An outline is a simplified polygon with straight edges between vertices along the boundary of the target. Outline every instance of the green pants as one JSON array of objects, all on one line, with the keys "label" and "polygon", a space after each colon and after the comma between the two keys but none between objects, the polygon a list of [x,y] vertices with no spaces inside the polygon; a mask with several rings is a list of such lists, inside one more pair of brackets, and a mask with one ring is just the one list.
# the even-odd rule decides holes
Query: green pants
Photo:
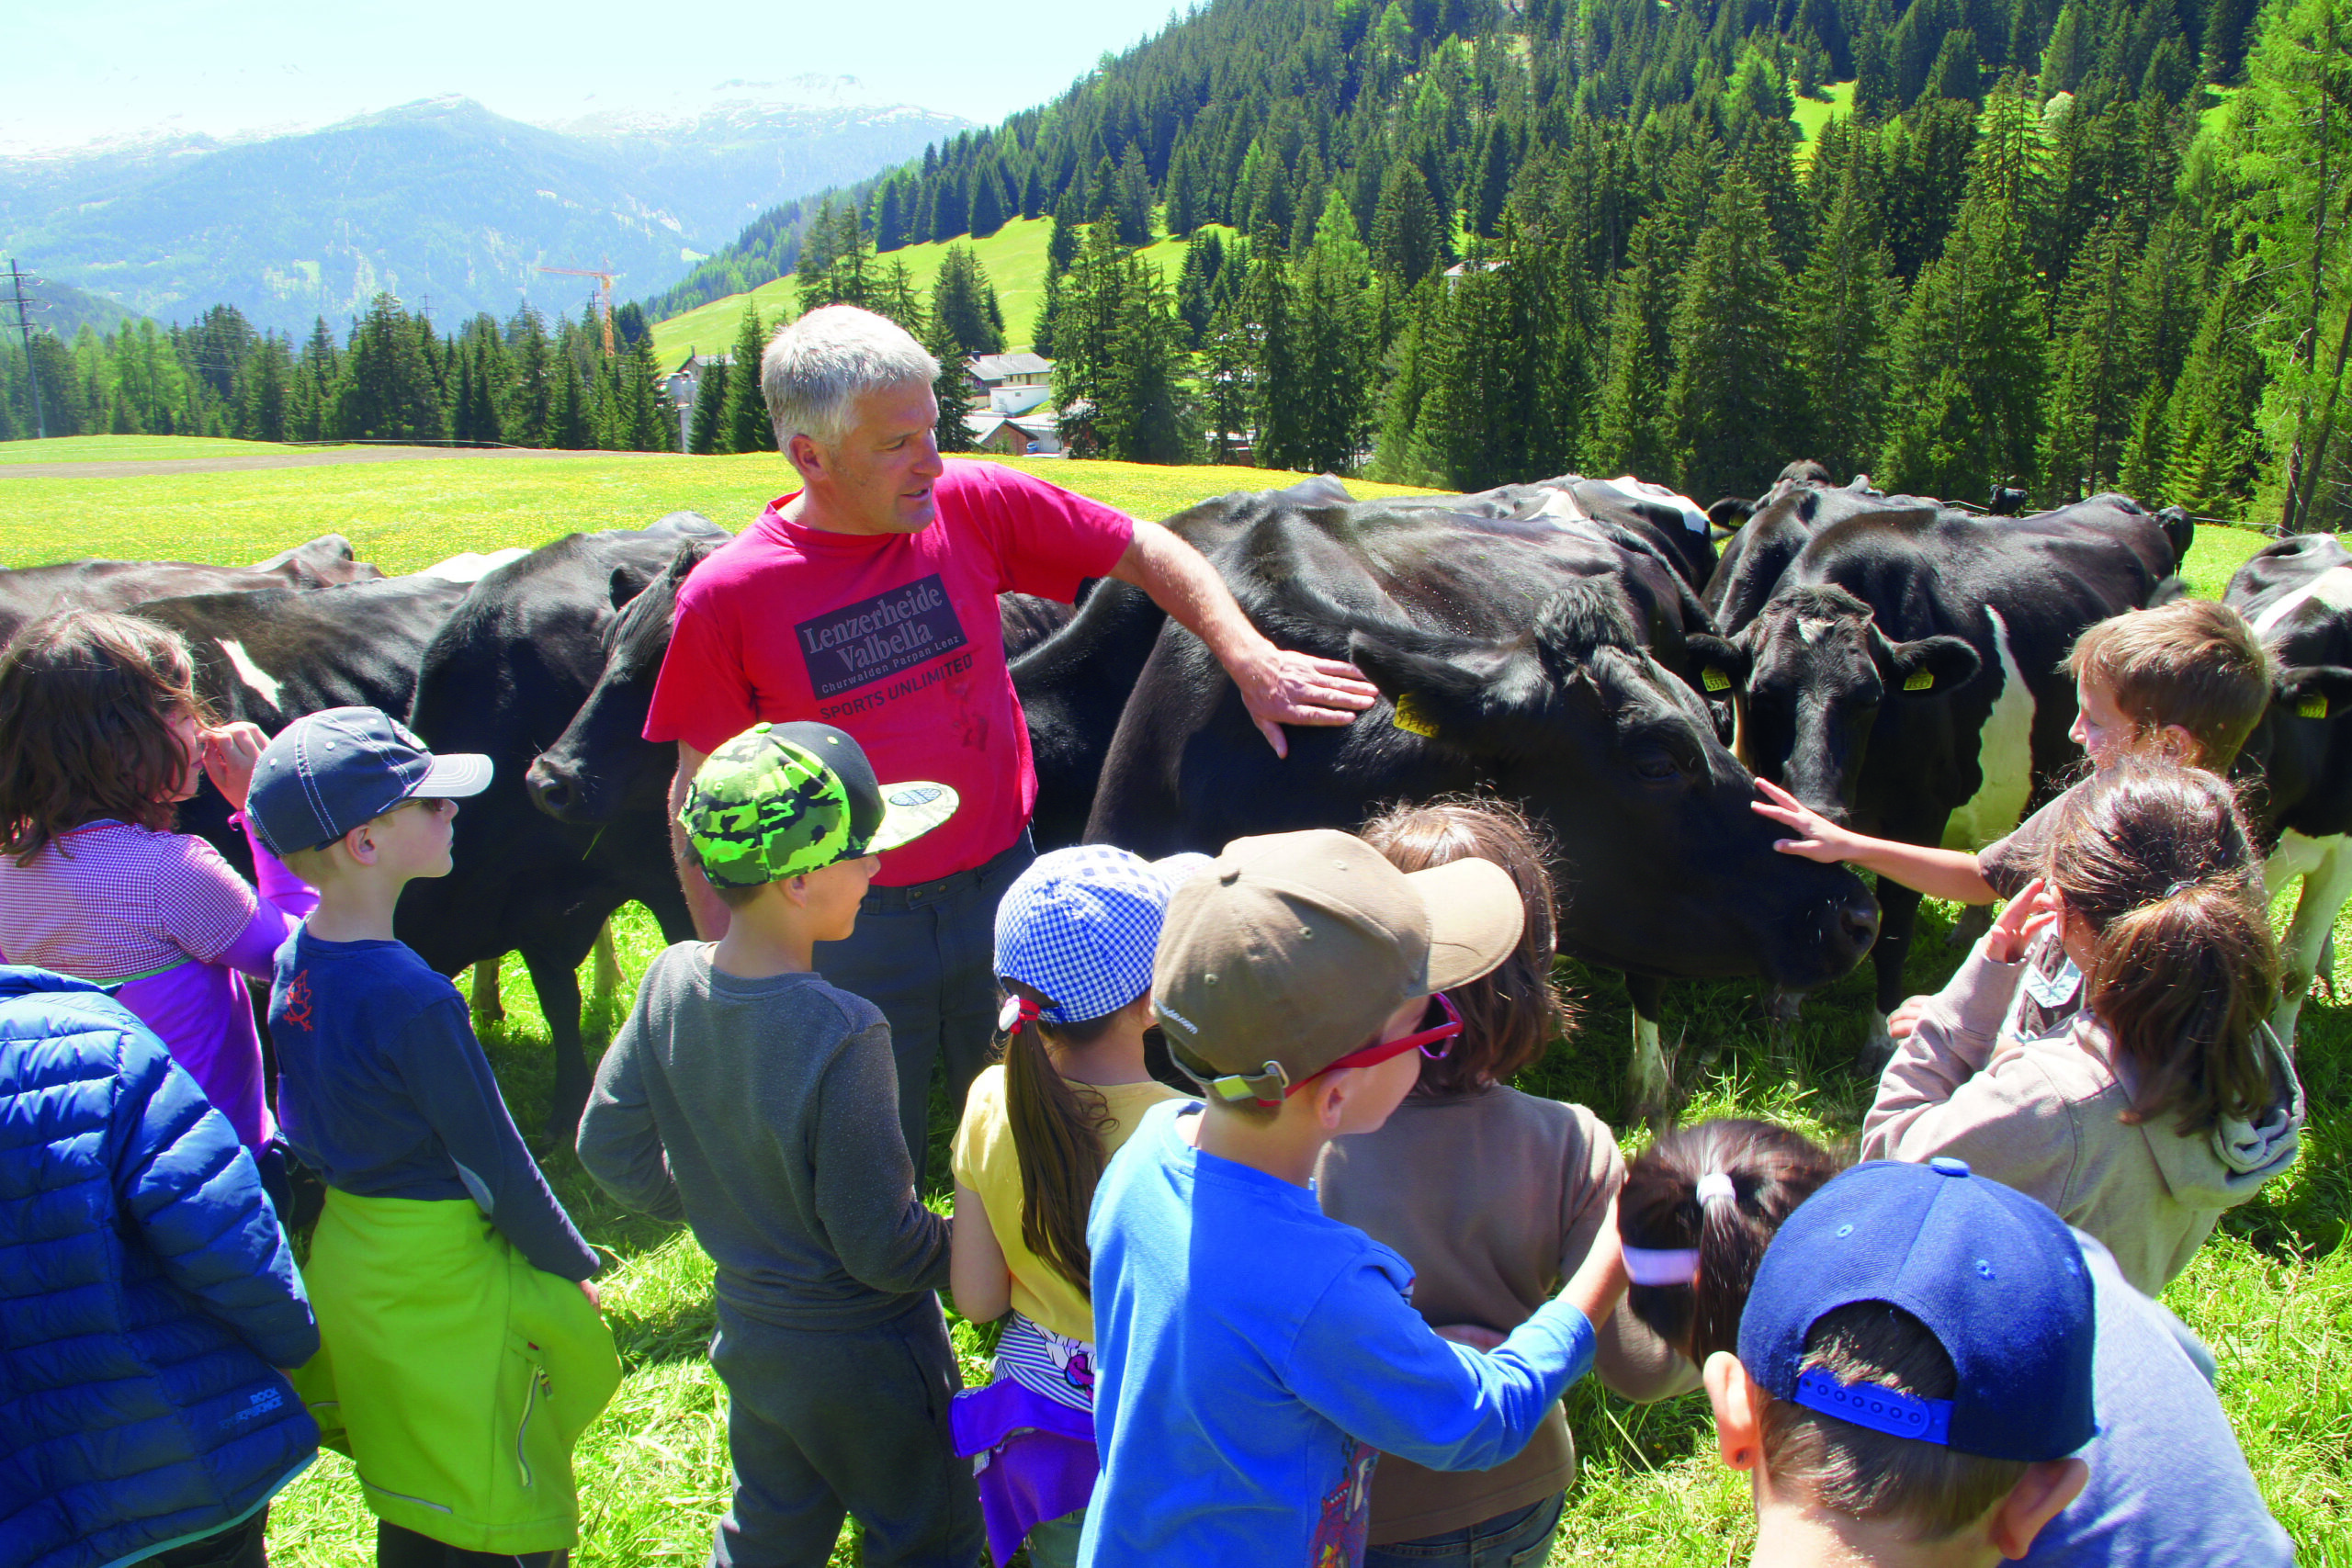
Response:
[{"label": "green pants", "polygon": [[433,1201],[358,1197],[330,1189],[303,1274],[320,1325],[322,1350],[293,1380],[320,1426],[322,1441],[354,1460],[369,1509],[380,1518],[462,1550],[523,1554],[569,1547],[577,1541],[578,1514],[571,1447],[618,1386],[620,1369],[609,1329],[575,1283],[533,1268],[469,1200]]}]

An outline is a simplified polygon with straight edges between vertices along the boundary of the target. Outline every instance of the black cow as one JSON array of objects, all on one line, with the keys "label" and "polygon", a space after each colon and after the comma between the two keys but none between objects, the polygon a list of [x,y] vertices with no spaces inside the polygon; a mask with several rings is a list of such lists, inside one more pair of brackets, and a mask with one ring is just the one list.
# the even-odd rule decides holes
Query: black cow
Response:
[{"label": "black cow", "polygon": [[2022,489],[1996,483],[1991,490],[1986,509],[1987,515],[2012,516],[2021,513],[2030,500],[2029,492]]},{"label": "black cow", "polygon": [[451,876],[411,884],[398,910],[399,932],[434,967],[449,974],[520,950],[547,1021],[557,1069],[547,1125],[550,1137],[569,1139],[591,1085],[582,1050],[578,972],[614,912],[632,899],[645,904],[672,942],[693,935],[659,810],[588,828],[560,823],[533,807],[525,777],[534,756],[568,726],[604,671],[607,644],[623,615],[682,550],[701,551],[729,536],[696,513],[681,511],[644,529],[571,535],[487,574],[424,649],[409,723],[435,750],[488,753],[496,767],[491,788],[465,803],[456,821]]},{"label": "black cow", "polygon": [[2270,705],[2242,754],[2250,769],[2259,769],[2259,784],[2246,794],[2268,853],[2265,885],[2275,897],[2291,879],[2302,879],[2296,908],[2283,947],[2286,976],[2273,1027],[2289,1043],[2339,910],[2352,891],[2352,557],[2333,534],[2295,536],[2268,544],[2232,578],[2224,600],[2244,614],[2272,656],[2274,684]]},{"label": "black cow", "polygon": [[1288,761],[1277,760],[1252,725],[1230,681],[1197,637],[1166,626],[1136,683],[1104,763],[1087,836],[1151,855],[1216,848],[1238,835],[1320,826],[1355,827],[1384,802],[1481,789],[1522,802],[1550,827],[1560,849],[1563,948],[1635,979],[1634,1104],[1645,1113],[1662,1110],[1669,1091],[1656,1026],[1662,979],[1761,974],[1790,989],[1823,985],[1854,965],[1877,932],[1875,906],[1852,873],[1776,854],[1771,831],[1748,810],[1754,784],[1716,739],[1705,707],[1675,671],[1686,664],[1685,633],[1707,622],[1679,567],[1644,536],[1592,519],[1494,519],[1374,501],[1351,506],[1272,507],[1210,553],[1251,620],[1279,645],[1354,662],[1389,698],[1346,728],[1292,728]]},{"label": "black cow", "polygon": [[1763,498],[1724,548],[1703,589],[1702,600],[1721,635],[1733,636],[1745,627],[1769,599],[1789,565],[1819,529],[1847,517],[1868,513],[1902,513],[1926,519],[1935,514],[1938,503],[1917,497],[1883,495],[1859,480],[1853,485],[1834,488],[1814,479],[1783,479]]},{"label": "black cow", "polygon": [[[1977,847],[2009,830],[2030,802],[2081,760],[2067,736],[2076,702],[2063,663],[2077,634],[2095,621],[2142,604],[2179,561],[2175,541],[2153,517],[2126,497],[2108,494],[2028,519],[1983,519],[1958,513],[1865,513],[1819,529],[1792,561],[1768,603],[1735,637],[1692,639],[1712,668],[1706,682],[1728,682],[1735,696],[1735,750],[1746,764],[1825,815],[1874,835],[1914,843]],[[1897,1002],[1919,895],[1882,881],[1883,920],[1876,955],[1880,1022],[1865,1053],[1888,1050],[1883,1016]]]},{"label": "black cow", "polygon": [[92,558],[11,570],[0,569],[0,642],[30,621],[63,608],[85,608],[119,611],[158,598],[320,587],[381,578],[379,569],[356,560],[348,539],[330,533],[245,569],[173,561],[129,561]]}]

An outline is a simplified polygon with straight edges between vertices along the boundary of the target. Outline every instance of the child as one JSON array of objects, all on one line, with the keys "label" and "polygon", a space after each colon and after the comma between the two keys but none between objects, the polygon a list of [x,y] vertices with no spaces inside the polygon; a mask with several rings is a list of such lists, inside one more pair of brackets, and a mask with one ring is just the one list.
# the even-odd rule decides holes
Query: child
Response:
[{"label": "child", "polygon": [[544,1560],[577,1540],[571,1447],[618,1384],[618,1360],[588,1280],[598,1262],[551,1193],[516,1131],[455,987],[393,937],[393,909],[406,882],[448,874],[454,802],[488,785],[491,761],[479,755],[432,756],[406,729],[373,707],[336,707],[297,718],[260,755],[247,805],[255,831],[320,893],[320,906],[277,955],[269,1016],[281,1069],[279,1104],[288,1141],[329,1189],[304,1272],[319,1319],[323,1351],[297,1378],[297,1387],[356,1468],[378,1528],[377,1562],[400,1568],[469,1562],[477,1553]]},{"label": "child", "polygon": [[[2252,629],[2234,608],[2215,601],[2182,598],[2154,608],[2127,612],[2094,625],[2078,637],[2068,663],[2076,682],[2078,711],[2070,733],[2097,773],[2128,755],[2151,755],[2225,776],[2264,711],[2271,693],[2268,658]],[[1775,847],[1818,861],[1848,861],[1933,897],[1976,906],[2012,897],[2039,872],[2064,795],[2047,804],[2004,838],[1973,853],[1871,838],[1832,824],[1776,785],[1758,780],[1764,798],[1753,809],[1803,834]],[[2080,976],[2054,943],[2035,955],[2036,986],[2019,998],[2018,1029],[2028,1035],[2061,1030],[2081,1004]],[[1924,998],[1912,998],[1889,1016],[1888,1032],[1898,1042],[1906,1035]]]},{"label": "child", "polygon": [[246,829],[264,895],[262,900],[204,840],[170,831],[176,808],[208,775],[240,814],[265,737],[250,723],[207,728],[186,645],[177,633],[131,616],[71,609],[25,627],[0,655],[0,950],[15,964],[35,964],[107,986],[163,1040],[251,1152],[282,1213],[288,1210],[284,1162],[265,1100],[262,1054],[244,976],[267,977],[276,951],[317,900]]},{"label": "child", "polygon": [[1069,1568],[1074,1562],[1097,1467],[1092,1428],[1095,1363],[1085,1225],[1103,1165],[1130,1137],[1148,1108],[1178,1093],[1152,1079],[1146,1067],[1152,965],[1172,887],[1208,864],[1207,856],[1183,855],[1156,866],[1115,847],[1083,845],[1042,856],[1009,889],[995,918],[995,970],[1006,992],[1004,1060],[976,1077],[953,1146],[956,1193],[950,1278],[957,1308],[974,1323],[1004,1318],[989,1388],[956,1396],[957,1450],[982,1457],[978,1477],[992,1556],[1006,1563],[1025,1535],[1035,1568]]},{"label": "child", "polygon": [[[1155,1106],[1102,1177],[1088,1228],[1099,1352],[1095,1428],[1104,1466],[1086,1523],[1081,1563],[1358,1563],[1363,1550],[1375,1450],[1438,1469],[1491,1469],[1521,1450],[1569,1382],[1592,1365],[1595,1334],[1623,1288],[1611,1228],[1604,1231],[1564,1289],[1487,1354],[1441,1339],[1408,1304],[1412,1269],[1397,1253],[1317,1210],[1310,1182],[1323,1148],[1336,1134],[1374,1131],[1419,1079],[1416,1053],[1457,1035],[1458,1026],[1419,1027],[1431,993],[1475,980],[1508,959],[1521,939],[1522,903],[1507,873],[1478,858],[1403,874],[1354,836],[1317,829],[1238,840],[1171,899],[1155,966],[1153,998],[1173,1062],[1204,1088],[1205,1103]],[[1431,1172],[1429,1179],[1476,1182],[1476,1175]]]},{"label": "child", "polygon": [[[1418,1062],[1418,1083],[1380,1130],[1336,1139],[1325,1151],[1316,1186],[1323,1212],[1402,1253],[1415,1273],[1412,1306],[1430,1326],[1466,1344],[1492,1344],[1534,1312],[1580,1264],[1606,1227],[1624,1171],[1612,1133],[1587,1109],[1524,1094],[1508,1085],[1569,1021],[1553,983],[1555,899],[1544,855],[1523,817],[1498,802],[1448,802],[1398,807],[1365,826],[1362,836],[1399,870],[1409,873],[1473,857],[1498,864],[1512,879],[1526,917],[1520,943],[1490,975],[1443,993],[1430,1010],[1462,1019],[1462,1034]],[[1544,1555],[1577,1464],[1562,1407],[1555,1403],[1519,1456],[1487,1472],[1437,1472],[1398,1455],[1384,1456],[1374,1470],[1367,1565],[1510,1560],[1514,1553]],[[1657,1400],[1696,1385],[1696,1370],[1636,1319],[1621,1310],[1599,1325],[1596,1371],[1611,1391],[1636,1400]]]},{"label": "child", "polygon": [[[2089,1469],[2086,1488],[2036,1534],[2021,1561],[2058,1568],[2164,1562],[2231,1563],[2240,1568],[2291,1568],[2293,1545],[2268,1513],[2211,1385],[2213,1357],[2171,1313],[2124,1282],[2108,1249],[2080,1232],[2073,1232],[2095,1304],[2094,1403],[2099,1431],[2077,1454]],[[1666,1135],[1633,1161],[1619,1213],[1629,1272],[1679,1280],[1629,1290],[1626,1306],[1704,1359],[1737,1354],[1738,1329],[1757,1269],[1795,1201],[1837,1170],[1835,1158],[1794,1134],[1764,1122],[1717,1121]],[[1712,1173],[1736,1186],[1736,1199],[1699,1201],[1695,1190]],[[1842,1436],[1868,1443],[1869,1433],[1849,1428]],[[1847,1423],[1818,1423],[1830,1435]]]},{"label": "child", "polygon": [[[2225,1209],[2240,1204],[2294,1161],[2305,1105],[2292,1066],[2264,1020],[2276,995],[2278,963],[2250,848],[2228,786],[2205,772],[2126,759],[2068,795],[2052,823],[2044,880],[2021,891],[1946,988],[1928,1002],[1886,1071],[1863,1127],[1862,1156],[1917,1160],[1951,1153],[2041,1201],[2112,1249],[2135,1287],[2154,1295],[2183,1269]],[[2031,940],[2047,931],[2086,976],[2084,1010],[2057,1035],[1996,1043]]]},{"label": "child", "polygon": [[714,1366],[728,1386],[734,1499],[718,1526],[713,1563],[823,1563],[848,1512],[863,1524],[867,1563],[975,1563],[981,1523],[969,1468],[953,1455],[947,1409],[960,1379],[933,1290],[947,1279],[947,1224],[920,1202],[898,1117],[897,1081],[888,1026],[872,1003],[828,985],[812,968],[813,944],[849,937],[880,852],[910,842],[952,816],[957,797],[941,784],[878,785],[858,743],[833,727],[807,722],[753,725],[702,761],[679,814],[690,854],[730,911],[722,941],[673,945],[647,971],[631,1014],[605,1055],[578,1136],[582,1164],[623,1204],[688,1224],[717,1265]]},{"label": "child", "polygon": [[276,1368],[297,1366],[316,1352],[319,1338],[288,1242],[233,1131],[130,1011],[89,983],[24,966],[0,970],[0,1388],[6,1389],[10,1455],[0,1466],[0,1556],[24,1568],[93,1568],[138,1561],[155,1568],[261,1568],[268,1500],[312,1461],[318,1431]]}]

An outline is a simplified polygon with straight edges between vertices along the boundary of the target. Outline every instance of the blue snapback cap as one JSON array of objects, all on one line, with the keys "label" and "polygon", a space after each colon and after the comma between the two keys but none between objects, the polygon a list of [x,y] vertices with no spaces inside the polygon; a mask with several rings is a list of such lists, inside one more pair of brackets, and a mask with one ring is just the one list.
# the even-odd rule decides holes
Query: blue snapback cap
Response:
[{"label": "blue snapback cap", "polygon": [[1213,863],[1205,854],[1180,854],[1153,863],[1125,850],[1104,845],[1082,845],[1049,852],[1026,869],[1001,898],[996,916],[994,973],[1029,987],[1052,1001],[1036,1011],[1049,1023],[1077,1023],[1108,1015],[1149,992],[1168,903],[1178,886]]},{"label": "blue snapback cap", "polygon": [[[1739,1359],[1749,1375],[1775,1397],[1879,1431],[1987,1458],[2031,1462],[2071,1455],[2095,1435],[2093,1366],[2095,1319],[2091,1283],[2078,1246],[2062,1220],[2041,1202],[1973,1173],[1961,1159],[1938,1158],[1927,1165],[1882,1160],[1858,1166],[1831,1180],[1789,1215],[1764,1253],[1738,1331]],[[1909,1313],[1933,1333],[1954,1364],[1958,1383],[1951,1400],[1927,1400],[1863,1381],[1842,1385],[1828,1372],[1804,1367],[1807,1336],[1822,1316],[1856,1303],[1888,1303]]]},{"label": "blue snapback cap", "polygon": [[268,849],[279,855],[328,844],[407,798],[469,797],[485,789],[492,778],[492,760],[482,754],[457,753],[436,756],[402,725],[374,706],[343,706],[299,716],[268,743],[254,765],[244,814]]}]

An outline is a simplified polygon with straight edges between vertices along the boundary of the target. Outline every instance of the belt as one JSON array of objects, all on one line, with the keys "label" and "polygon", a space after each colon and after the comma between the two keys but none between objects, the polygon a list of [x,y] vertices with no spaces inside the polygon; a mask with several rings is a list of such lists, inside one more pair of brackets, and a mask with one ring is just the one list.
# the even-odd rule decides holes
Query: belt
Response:
[{"label": "belt", "polygon": [[1025,828],[1018,839],[1005,850],[978,865],[933,880],[907,886],[870,887],[861,901],[861,912],[869,914],[900,912],[944,899],[976,886],[1010,865],[1023,864],[1035,857],[1030,831]]}]

